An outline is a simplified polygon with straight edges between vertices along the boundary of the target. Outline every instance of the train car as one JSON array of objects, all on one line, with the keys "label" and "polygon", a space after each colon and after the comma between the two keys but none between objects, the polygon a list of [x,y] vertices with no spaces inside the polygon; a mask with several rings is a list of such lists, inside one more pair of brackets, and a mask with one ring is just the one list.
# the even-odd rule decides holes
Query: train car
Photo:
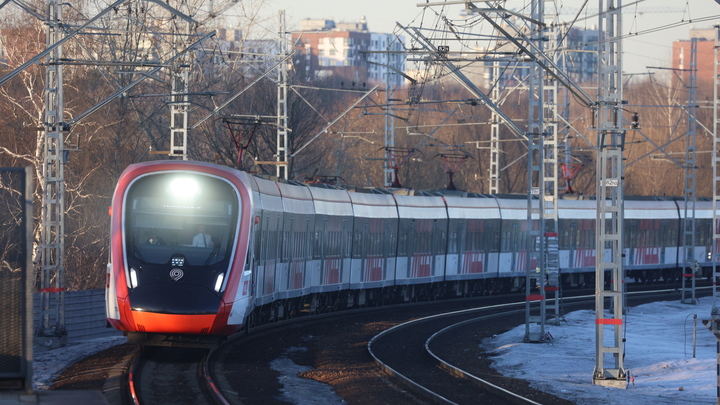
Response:
[{"label": "train car", "polygon": [[192,162],[152,162],[128,166],[119,179],[111,207],[111,243],[106,292],[107,318],[112,326],[127,333],[130,340],[172,345],[191,335],[189,343],[215,340],[214,336],[225,336],[239,331],[252,307],[250,291],[252,274],[244,269],[249,243],[251,211],[244,208],[252,205],[248,177],[245,173],[214,165]]},{"label": "train car", "polygon": [[559,263],[565,286],[573,288],[587,286],[595,282],[595,273],[596,250],[595,239],[596,201],[592,200],[575,200],[563,199],[558,201],[558,231]]},{"label": "train car", "polygon": [[[409,190],[353,189],[271,180],[221,166],[197,162],[165,161],[130,165],[120,176],[112,203],[110,260],[107,271],[107,318],[111,325],[127,333],[131,341],[164,345],[207,345],[254,325],[309,313],[417,300],[524,291],[527,267],[527,200],[522,196],[491,196],[463,193],[414,193]],[[679,280],[682,263],[682,201],[657,199],[625,202],[623,254],[629,281],[644,282]],[[591,287],[595,281],[595,200],[558,200],[558,247],[561,284],[563,288]],[[708,202],[696,203],[696,236],[692,256],[706,271],[710,264],[712,208]],[[539,220],[529,224],[537,232]]]},{"label": "train car", "polygon": [[498,286],[492,285],[494,280],[498,280],[501,238],[501,222],[500,209],[496,198],[484,196],[473,198],[454,196],[445,196],[448,214],[448,236],[445,281],[453,283],[452,287],[457,295],[466,295],[481,292],[487,289],[495,290]]}]

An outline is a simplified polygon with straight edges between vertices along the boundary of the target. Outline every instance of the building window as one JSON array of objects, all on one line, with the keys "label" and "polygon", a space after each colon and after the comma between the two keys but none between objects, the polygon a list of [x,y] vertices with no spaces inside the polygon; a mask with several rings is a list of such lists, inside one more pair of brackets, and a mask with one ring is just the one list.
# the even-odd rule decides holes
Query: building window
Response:
[{"label": "building window", "polygon": [[325,52],[324,54],[324,49],[319,49],[318,51],[318,55],[320,56],[324,56]]},{"label": "building window", "polygon": [[332,56],[334,56],[336,53],[335,49],[330,49],[329,51],[329,55]]}]

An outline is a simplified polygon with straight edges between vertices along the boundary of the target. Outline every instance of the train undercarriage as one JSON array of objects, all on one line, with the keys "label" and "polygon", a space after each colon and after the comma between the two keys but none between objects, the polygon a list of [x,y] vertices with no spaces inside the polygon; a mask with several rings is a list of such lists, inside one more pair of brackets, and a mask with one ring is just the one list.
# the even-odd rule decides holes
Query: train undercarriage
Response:
[{"label": "train undercarriage", "polygon": [[[525,276],[519,277],[492,278],[468,280],[462,280],[424,284],[400,285],[362,290],[344,290],[322,293],[317,293],[291,298],[282,299],[256,308],[248,320],[249,327],[307,315],[312,315],[343,310],[397,304],[505,294],[524,294],[526,287]],[[658,284],[679,287],[682,281],[683,271],[677,268],[629,270],[625,274],[628,285],[639,284]],[[561,274],[561,291],[586,289],[594,291],[595,281],[595,274],[590,272]],[[703,267],[697,274],[697,280],[710,280],[712,273],[712,267]],[[610,277],[609,272],[605,278],[606,287],[610,286]]]}]

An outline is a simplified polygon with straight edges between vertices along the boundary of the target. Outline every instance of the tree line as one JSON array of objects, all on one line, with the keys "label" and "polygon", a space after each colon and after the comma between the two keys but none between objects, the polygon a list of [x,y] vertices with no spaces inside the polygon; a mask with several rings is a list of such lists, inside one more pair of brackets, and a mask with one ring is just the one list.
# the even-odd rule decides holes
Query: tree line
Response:
[{"label": "tree line", "polygon": [[[318,175],[337,179],[342,184],[361,186],[382,186],[387,114],[393,113],[395,146],[415,151],[398,170],[403,187],[422,190],[447,188],[449,178],[443,166],[443,156],[465,156],[453,173],[456,188],[475,193],[488,193],[489,149],[491,114],[488,108],[448,77],[394,89],[389,98],[382,84],[354,109],[340,115],[371,88],[350,85],[353,79],[337,75],[308,81],[296,72],[289,60],[288,137],[290,152],[304,148],[289,161],[289,178],[303,181]],[[130,163],[173,158],[156,152],[169,150],[170,137],[169,96],[170,68],[158,72],[70,129],[66,146],[70,151],[66,165],[66,285],[71,290],[103,288],[108,253],[109,207],[117,178]],[[256,47],[259,42],[240,41],[237,48],[228,48],[213,38],[191,55],[189,123],[193,125],[231,97],[235,100],[190,131],[188,143],[189,159],[216,163],[264,175],[275,175],[275,165],[257,165],[257,161],[275,161],[277,124],[275,119],[278,93],[275,72],[258,81],[258,77],[280,61],[274,57],[252,58],[244,47]],[[147,10],[129,6],[116,10],[108,19],[98,22],[103,29],[67,42],[64,48],[66,117],[71,118],[88,110],[137,78],[146,69],[142,63],[168,59],[172,52],[167,39],[152,33],[165,32],[176,21],[148,3]],[[683,196],[687,89],[667,78],[635,82],[625,88],[628,121],[634,111],[640,116],[640,129],[626,132],[625,194]],[[35,167],[36,244],[39,240],[39,210],[42,192],[44,66],[36,63],[0,88],[0,167]],[[582,166],[572,183],[578,193],[592,195],[595,191],[595,157],[591,110],[572,103],[568,120],[573,127],[557,122],[570,137],[571,148],[557,159]],[[45,49],[45,27],[42,21],[23,17],[21,13],[3,13],[0,22],[0,41],[5,61],[0,67],[0,77]],[[526,143],[501,125],[500,189],[501,193],[527,193]],[[698,107],[697,195],[712,196],[711,136],[706,128],[712,129],[712,109]],[[243,2],[241,24],[244,38],[261,37],[270,45],[275,38],[257,28],[275,21],[273,16],[262,16],[262,1]],[[527,125],[527,92],[515,91],[504,97],[500,108],[521,127]],[[68,10],[68,18],[80,20],[100,6],[88,0]],[[222,25],[224,21],[212,21],[197,29],[196,36]],[[710,85],[700,87],[697,97],[708,107]],[[128,64],[102,64],[98,61],[124,61]],[[392,111],[387,107],[386,98],[394,99]],[[681,158],[671,163],[668,157]],[[35,2],[40,11],[43,2]],[[336,118],[336,124],[324,130]]]}]

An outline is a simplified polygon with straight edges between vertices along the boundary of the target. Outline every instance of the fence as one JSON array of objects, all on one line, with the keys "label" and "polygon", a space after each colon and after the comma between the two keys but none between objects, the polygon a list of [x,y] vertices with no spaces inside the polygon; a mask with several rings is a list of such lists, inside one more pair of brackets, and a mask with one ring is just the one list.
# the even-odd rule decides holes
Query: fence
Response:
[{"label": "fence", "polygon": [[[122,335],[122,332],[106,327],[105,302],[104,290],[101,289],[97,290],[89,290],[70,292],[65,292],[65,323],[67,334],[68,342],[73,343],[97,338]],[[40,325],[40,317],[41,303],[39,294],[35,294],[33,302],[34,314],[34,325]]]}]

